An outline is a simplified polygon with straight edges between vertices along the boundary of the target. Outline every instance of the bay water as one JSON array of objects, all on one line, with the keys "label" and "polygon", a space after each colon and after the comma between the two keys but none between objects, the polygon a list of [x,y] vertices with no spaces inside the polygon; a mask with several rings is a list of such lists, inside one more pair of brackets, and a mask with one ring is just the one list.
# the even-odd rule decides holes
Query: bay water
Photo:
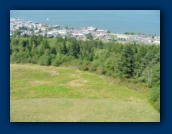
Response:
[{"label": "bay water", "polygon": [[51,25],[59,25],[62,27],[68,26],[74,28],[87,27],[92,26],[101,29],[109,30],[114,33],[118,33],[131,32],[136,33],[153,34],[160,35],[160,10],[10,10],[10,18],[25,19],[23,20],[41,23]]}]

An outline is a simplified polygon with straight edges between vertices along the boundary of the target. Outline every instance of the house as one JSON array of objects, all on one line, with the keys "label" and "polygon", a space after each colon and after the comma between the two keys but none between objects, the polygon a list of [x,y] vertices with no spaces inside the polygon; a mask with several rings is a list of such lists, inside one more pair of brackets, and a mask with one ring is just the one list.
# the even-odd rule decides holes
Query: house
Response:
[{"label": "house", "polygon": [[67,33],[67,31],[65,30],[58,30],[58,33],[61,35],[66,35]]},{"label": "house", "polygon": [[60,26],[58,25],[54,25],[53,28],[60,28]]},{"label": "house", "polygon": [[73,32],[72,35],[75,36],[84,36],[84,34],[75,32]]},{"label": "house", "polygon": [[44,31],[46,30],[46,27],[45,26],[41,26],[41,30]]},{"label": "house", "polygon": [[99,34],[97,34],[96,37],[102,37],[100,38],[105,37],[105,34],[101,33]]},{"label": "house", "polygon": [[99,30],[101,29],[95,31],[98,33],[105,33],[105,30]]},{"label": "house", "polygon": [[81,31],[82,34],[87,35],[92,34],[88,31]]},{"label": "house", "polygon": [[98,28],[95,28],[91,26],[92,27],[88,27],[87,30],[90,31],[94,31]]},{"label": "house", "polygon": [[160,40],[154,40],[154,42],[152,43],[156,44],[160,44]]},{"label": "house", "polygon": [[129,39],[129,36],[121,34],[116,34],[118,39],[125,39],[125,40]]}]

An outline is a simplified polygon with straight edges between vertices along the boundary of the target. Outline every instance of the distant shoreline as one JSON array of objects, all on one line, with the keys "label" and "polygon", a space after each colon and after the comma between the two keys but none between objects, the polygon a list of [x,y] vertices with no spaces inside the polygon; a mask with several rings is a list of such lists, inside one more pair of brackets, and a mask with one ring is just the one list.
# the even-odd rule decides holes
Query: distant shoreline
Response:
[{"label": "distant shoreline", "polygon": [[34,34],[35,35],[41,35],[46,36],[51,38],[55,38],[57,36],[64,36],[68,38],[70,38],[74,37],[78,40],[93,40],[97,39],[103,41],[111,41],[121,43],[130,43],[149,44],[160,44],[160,36],[154,35],[137,34],[133,33],[125,32],[124,34],[114,33],[107,29],[99,29],[95,27],[91,26],[87,27],[81,27],[77,29],[67,26],[66,27],[62,27],[59,25],[49,25],[38,23],[39,22],[26,21],[22,19],[20,19],[10,18],[10,36],[21,36],[23,35],[30,36]]},{"label": "distant shoreline", "polygon": [[[133,33],[137,35],[137,34],[140,35],[147,35],[152,36],[150,35],[155,35],[160,37],[160,34],[155,33],[151,34],[139,32],[128,31],[122,32],[115,32],[110,30],[112,29],[106,29],[109,30],[114,33],[116,34],[120,34],[131,33],[132,34]],[[33,23],[37,23],[45,25],[52,26],[59,25],[57,24],[49,24],[45,22],[50,22],[50,21],[53,22],[56,20],[49,20],[48,18],[48,21],[44,20],[46,21],[42,22],[27,20],[18,18],[11,18],[10,16],[10,19],[16,19],[20,20],[27,21],[29,22],[30,21],[33,22]],[[83,27],[88,27],[88,25],[86,26],[76,27],[72,27],[68,25],[69,26],[65,25],[67,26],[62,26],[62,28],[69,27],[73,28],[74,29],[79,29]],[[100,28],[100,27],[97,29],[102,29],[104,28]],[[56,21],[57,22],[60,20]],[[66,21],[65,19],[64,21]]]}]

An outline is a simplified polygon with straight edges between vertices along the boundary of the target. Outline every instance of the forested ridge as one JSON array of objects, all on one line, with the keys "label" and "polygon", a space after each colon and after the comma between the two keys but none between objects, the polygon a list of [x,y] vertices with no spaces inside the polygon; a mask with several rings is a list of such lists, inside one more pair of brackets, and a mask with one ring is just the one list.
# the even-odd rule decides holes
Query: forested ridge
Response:
[{"label": "forested ridge", "polygon": [[74,38],[67,38],[57,37],[53,39],[41,36],[36,36],[34,35],[30,37],[10,37],[10,63],[29,63],[42,65],[49,66],[49,65],[56,66],[64,65],[65,66],[74,66],[81,70],[87,71],[94,72],[98,74],[107,76],[115,78],[128,79],[134,82],[143,83],[151,89],[150,94],[149,101],[156,109],[160,111],[160,45],[154,45],[130,44],[120,44],[113,42],[103,42],[99,40],[78,41]]}]

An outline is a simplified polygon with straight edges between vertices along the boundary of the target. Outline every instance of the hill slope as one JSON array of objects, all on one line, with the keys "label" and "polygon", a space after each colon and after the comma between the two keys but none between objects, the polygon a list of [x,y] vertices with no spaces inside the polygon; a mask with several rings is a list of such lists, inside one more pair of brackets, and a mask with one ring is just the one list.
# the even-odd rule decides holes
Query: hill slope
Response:
[{"label": "hill slope", "polygon": [[11,64],[10,67],[10,122],[23,122],[32,121],[41,122],[48,121],[46,122],[67,121],[106,121],[125,122],[160,121],[160,117],[159,113],[155,110],[150,105],[147,101],[147,96],[148,92],[147,90],[141,91],[143,90],[138,91],[131,89],[124,85],[118,84],[109,83],[107,79],[103,76],[98,75],[87,72],[84,72],[74,68],[60,67],[48,67],[44,66],[32,65]]}]

